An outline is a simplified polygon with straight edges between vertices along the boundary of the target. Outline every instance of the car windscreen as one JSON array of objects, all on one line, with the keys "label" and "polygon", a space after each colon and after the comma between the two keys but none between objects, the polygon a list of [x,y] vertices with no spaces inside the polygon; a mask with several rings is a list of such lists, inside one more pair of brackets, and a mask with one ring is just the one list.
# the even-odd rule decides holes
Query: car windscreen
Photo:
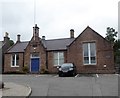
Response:
[{"label": "car windscreen", "polygon": [[61,67],[73,67],[73,64],[62,64]]}]

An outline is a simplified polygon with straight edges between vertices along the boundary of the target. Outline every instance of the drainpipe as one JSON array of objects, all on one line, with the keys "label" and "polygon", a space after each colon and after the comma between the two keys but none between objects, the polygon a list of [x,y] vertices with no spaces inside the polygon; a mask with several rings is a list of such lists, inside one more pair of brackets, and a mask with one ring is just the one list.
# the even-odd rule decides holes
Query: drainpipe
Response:
[{"label": "drainpipe", "polygon": [[48,70],[48,52],[46,50],[46,67]]}]

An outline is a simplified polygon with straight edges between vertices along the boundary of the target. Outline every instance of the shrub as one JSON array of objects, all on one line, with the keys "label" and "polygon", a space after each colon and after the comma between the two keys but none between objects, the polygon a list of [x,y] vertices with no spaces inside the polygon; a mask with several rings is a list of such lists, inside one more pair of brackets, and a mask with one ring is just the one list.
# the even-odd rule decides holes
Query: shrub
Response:
[{"label": "shrub", "polygon": [[49,73],[48,69],[42,68],[41,71],[42,74],[49,74]]},{"label": "shrub", "polygon": [[24,73],[28,73],[29,71],[29,70],[28,66],[25,65],[22,69],[22,70]]}]

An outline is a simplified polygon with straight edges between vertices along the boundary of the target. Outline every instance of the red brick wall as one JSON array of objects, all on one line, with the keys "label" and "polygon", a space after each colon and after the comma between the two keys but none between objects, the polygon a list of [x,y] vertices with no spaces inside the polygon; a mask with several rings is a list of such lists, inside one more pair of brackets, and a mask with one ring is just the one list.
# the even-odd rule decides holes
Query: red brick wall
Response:
[{"label": "red brick wall", "polygon": [[[49,51],[48,54],[48,69],[50,73],[57,73],[58,71],[59,70],[55,67],[57,66],[54,66],[54,51]],[[67,52],[66,51],[62,51],[64,52],[64,62],[67,62]],[[58,52],[59,52],[59,51],[58,50]],[[60,52],[61,52],[61,51],[60,50]]]},{"label": "red brick wall", "polygon": [[5,54],[5,55],[4,58],[5,56],[4,63],[4,72],[17,71],[22,71],[23,65],[23,53],[19,53],[19,67],[11,67],[11,58],[12,54]]},{"label": "red brick wall", "polygon": [[[114,71],[114,58],[112,45],[109,43],[103,38],[99,35],[89,28],[88,28],[73,42],[70,46],[69,48],[68,46],[68,51],[67,56],[68,62],[71,62],[75,64],[77,68],[77,72],[80,73],[113,73]],[[96,65],[83,65],[83,50],[82,46],[83,42],[92,42],[92,41],[96,43],[96,47],[97,63]],[[107,66],[105,69],[103,66],[105,63]]]}]

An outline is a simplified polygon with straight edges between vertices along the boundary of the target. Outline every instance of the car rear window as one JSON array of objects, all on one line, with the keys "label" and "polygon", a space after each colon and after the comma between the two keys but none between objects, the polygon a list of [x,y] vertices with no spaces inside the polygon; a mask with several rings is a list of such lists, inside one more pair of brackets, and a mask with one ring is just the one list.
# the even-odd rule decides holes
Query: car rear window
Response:
[{"label": "car rear window", "polygon": [[61,67],[73,67],[73,64],[71,63],[65,63],[67,64],[62,64]]}]

